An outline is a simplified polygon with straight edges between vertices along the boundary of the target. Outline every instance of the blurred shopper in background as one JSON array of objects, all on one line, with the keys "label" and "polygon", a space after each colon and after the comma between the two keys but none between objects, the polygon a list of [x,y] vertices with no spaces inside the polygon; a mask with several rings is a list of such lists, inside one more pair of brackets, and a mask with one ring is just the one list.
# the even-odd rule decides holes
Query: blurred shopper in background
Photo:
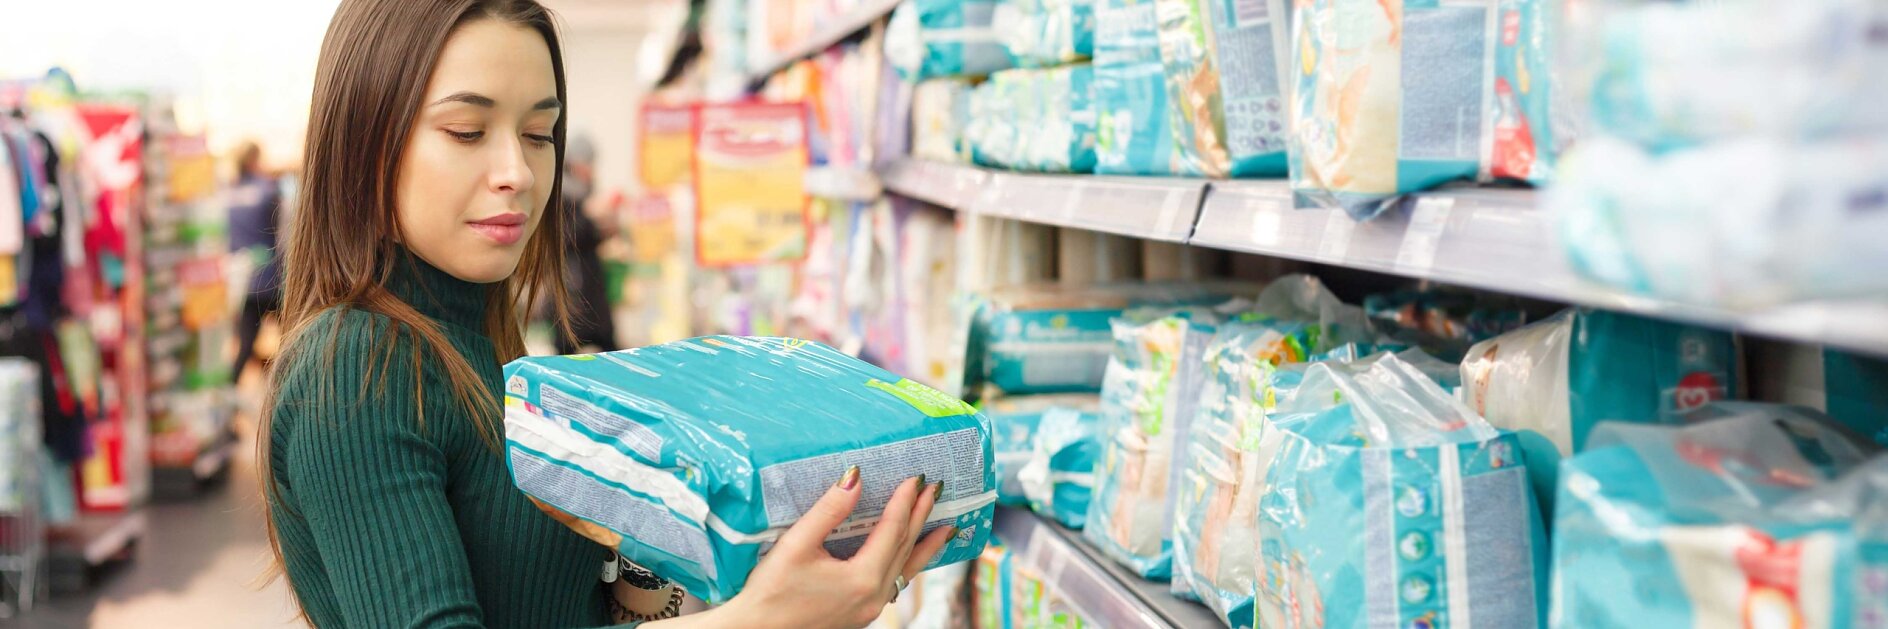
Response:
[{"label": "blurred shopper in background", "polygon": [[251,140],[238,148],[237,175],[230,192],[229,219],[229,241],[231,253],[249,258],[253,268],[238,322],[238,348],[230,378],[239,380],[251,357],[265,316],[279,310],[281,302],[280,276],[276,249],[282,202],[279,182],[261,168],[261,147]]},{"label": "blurred shopper in background", "polygon": [[594,143],[585,136],[574,136],[566,149],[562,196],[559,210],[564,214],[568,232],[565,251],[565,284],[572,303],[571,331],[576,335],[574,340],[559,332],[555,337],[559,354],[616,350],[617,346],[604,270],[599,253],[600,246],[616,232],[616,222],[609,206],[594,192],[595,178],[594,166],[596,157]]}]

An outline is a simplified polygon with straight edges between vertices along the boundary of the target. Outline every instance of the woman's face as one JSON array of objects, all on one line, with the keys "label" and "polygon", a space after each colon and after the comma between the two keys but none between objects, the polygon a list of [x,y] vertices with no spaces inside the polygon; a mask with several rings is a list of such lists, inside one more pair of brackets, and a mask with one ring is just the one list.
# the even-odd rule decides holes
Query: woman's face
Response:
[{"label": "woman's face", "polygon": [[502,281],[512,274],[549,201],[557,167],[553,128],[561,112],[549,48],[540,34],[528,27],[486,19],[465,23],[453,32],[441,51],[405,147],[397,177],[396,210],[401,238],[406,247],[428,263],[462,280],[481,283]]}]

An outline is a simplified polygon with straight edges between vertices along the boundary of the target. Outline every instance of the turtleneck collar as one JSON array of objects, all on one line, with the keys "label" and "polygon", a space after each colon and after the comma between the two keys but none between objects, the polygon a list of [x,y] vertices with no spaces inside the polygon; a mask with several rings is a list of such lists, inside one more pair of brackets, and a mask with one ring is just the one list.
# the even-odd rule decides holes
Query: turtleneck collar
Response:
[{"label": "turtleneck collar", "polygon": [[487,296],[492,286],[462,280],[430,264],[403,248],[395,257],[393,270],[387,289],[393,294],[422,314],[442,323],[453,324],[483,335]]}]

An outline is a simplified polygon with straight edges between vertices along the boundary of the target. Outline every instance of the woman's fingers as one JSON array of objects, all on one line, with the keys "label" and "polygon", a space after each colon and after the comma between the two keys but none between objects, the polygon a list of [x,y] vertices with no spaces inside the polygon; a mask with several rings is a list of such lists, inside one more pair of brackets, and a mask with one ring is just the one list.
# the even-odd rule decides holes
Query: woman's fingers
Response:
[{"label": "woman's fingers", "polygon": [[860,468],[853,466],[791,527],[781,536],[773,552],[783,552],[800,553],[812,551],[824,553],[823,544],[828,535],[849,517],[856,505],[860,494]]},{"label": "woman's fingers", "polygon": [[957,534],[956,526],[948,526],[933,531],[918,543],[904,563],[900,573],[910,582],[915,581],[918,575],[950,541]]},{"label": "woman's fingers", "polygon": [[910,521],[896,560],[890,564],[886,576],[888,580],[902,572],[902,568],[912,554],[913,548],[923,533],[928,517],[941,493],[942,482],[922,486],[918,500],[913,505]]},{"label": "woman's fingers", "polygon": [[883,575],[888,580],[898,562],[900,547],[905,545],[907,529],[911,524],[912,511],[924,479],[920,476],[901,483],[886,505],[878,522],[859,551],[850,561],[861,564],[870,570],[866,574]]}]

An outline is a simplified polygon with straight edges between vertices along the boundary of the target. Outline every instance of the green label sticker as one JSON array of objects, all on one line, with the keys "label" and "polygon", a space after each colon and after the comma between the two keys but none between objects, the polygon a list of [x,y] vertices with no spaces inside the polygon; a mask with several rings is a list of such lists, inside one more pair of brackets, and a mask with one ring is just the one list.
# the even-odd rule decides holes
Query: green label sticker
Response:
[{"label": "green label sticker", "polygon": [[930,417],[936,418],[969,415],[975,414],[976,410],[961,400],[909,379],[902,379],[896,383],[889,383],[874,379],[866,383],[868,387],[880,390],[895,396]]}]

